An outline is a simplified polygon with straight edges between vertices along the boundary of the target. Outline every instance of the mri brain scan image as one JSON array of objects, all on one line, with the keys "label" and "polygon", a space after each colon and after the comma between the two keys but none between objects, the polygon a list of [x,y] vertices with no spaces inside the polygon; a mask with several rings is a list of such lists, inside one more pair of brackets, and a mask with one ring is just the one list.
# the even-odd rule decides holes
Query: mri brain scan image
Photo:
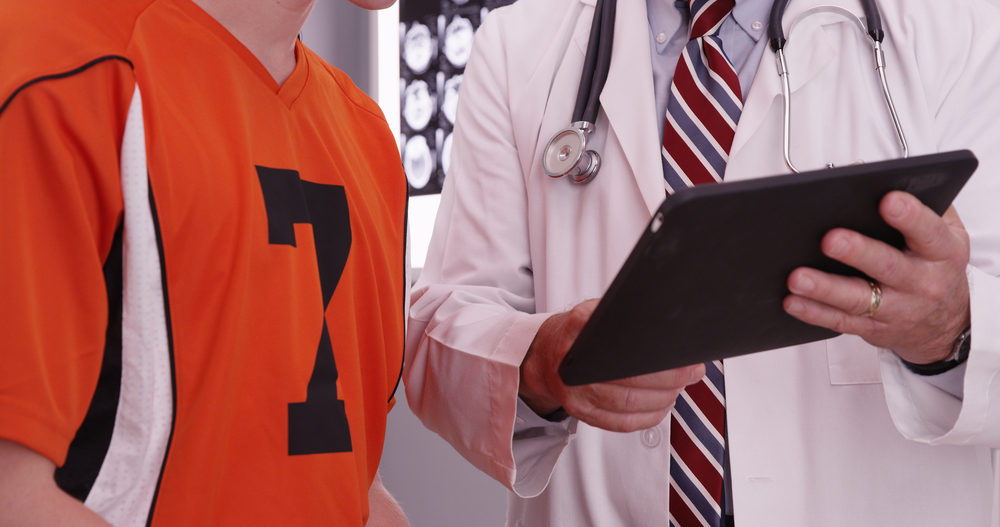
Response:
[{"label": "mri brain scan image", "polygon": [[462,75],[457,75],[447,79],[444,83],[444,90],[441,106],[442,113],[451,124],[454,125],[456,116],[459,90],[462,80]]},{"label": "mri brain scan image", "polygon": [[440,192],[449,167],[452,140],[464,71],[472,52],[475,32],[491,10],[512,3],[514,0],[399,0],[400,139],[402,160],[406,171],[411,195],[436,194]]},{"label": "mri brain scan image", "polygon": [[434,101],[431,95],[429,87],[427,83],[421,80],[415,80],[408,85],[404,90],[402,105],[402,115],[407,125],[415,131],[425,130],[434,112]]},{"label": "mri brain scan image", "polygon": [[473,25],[469,19],[461,16],[456,16],[447,24],[444,34],[443,52],[448,61],[453,65],[457,67],[464,67],[468,60],[472,46],[474,31]]},{"label": "mri brain scan image", "polygon": [[432,59],[436,53],[435,47],[437,41],[432,37],[430,29],[426,25],[416,22],[407,30],[403,34],[402,51],[401,53],[402,59],[410,70],[418,74],[426,72],[430,67]]},{"label": "mri brain scan image", "polygon": [[425,187],[430,180],[434,167],[433,156],[426,138],[422,135],[418,135],[410,138],[406,143],[404,147],[403,160],[404,169],[410,186],[416,189],[421,189]]}]

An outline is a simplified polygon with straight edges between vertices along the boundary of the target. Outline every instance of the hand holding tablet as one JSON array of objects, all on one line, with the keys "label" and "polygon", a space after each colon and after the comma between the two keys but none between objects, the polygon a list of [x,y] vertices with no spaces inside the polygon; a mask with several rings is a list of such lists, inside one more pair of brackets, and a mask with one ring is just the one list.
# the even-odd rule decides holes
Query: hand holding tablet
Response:
[{"label": "hand holding tablet", "polygon": [[[820,272],[825,277],[851,277],[856,287],[870,279],[860,271],[823,253],[824,239],[831,231],[856,233],[898,250],[915,243],[884,221],[878,210],[886,195],[897,189],[913,195],[937,214],[943,214],[977,166],[976,158],[966,150],[910,158],[684,189],[665,200],[560,365],[559,373],[567,385],[606,381],[829,338],[839,332],[799,320],[787,314],[782,305],[789,293],[789,275],[799,267]],[[807,320],[816,323],[828,323],[830,312]],[[857,266],[871,273],[874,268],[867,264]],[[847,327],[832,325],[842,331]]]}]

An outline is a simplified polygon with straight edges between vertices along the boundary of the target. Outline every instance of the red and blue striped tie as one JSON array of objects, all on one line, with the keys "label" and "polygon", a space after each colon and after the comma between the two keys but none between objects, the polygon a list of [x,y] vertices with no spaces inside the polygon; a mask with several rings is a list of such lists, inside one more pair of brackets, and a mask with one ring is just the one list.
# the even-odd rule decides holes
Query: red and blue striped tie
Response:
[{"label": "red and blue striped tie", "polygon": [[[687,186],[722,181],[743,103],[738,76],[722,49],[721,41],[716,33],[735,5],[735,0],[689,0],[690,18],[690,39],[680,56],[670,88],[662,148],[665,187],[668,194]],[[671,526],[722,526],[723,472],[725,440],[725,392],[721,360],[706,364],[706,376],[700,382],[686,388],[677,399],[671,417],[669,513]]]},{"label": "red and blue striped tie", "polygon": [[722,50],[721,40],[715,34],[734,6],[734,0],[690,0],[691,39],[682,52],[675,71],[668,98],[662,150],[665,182],[668,194],[686,186],[722,181],[736,127],[743,107],[742,95],[737,74]]}]

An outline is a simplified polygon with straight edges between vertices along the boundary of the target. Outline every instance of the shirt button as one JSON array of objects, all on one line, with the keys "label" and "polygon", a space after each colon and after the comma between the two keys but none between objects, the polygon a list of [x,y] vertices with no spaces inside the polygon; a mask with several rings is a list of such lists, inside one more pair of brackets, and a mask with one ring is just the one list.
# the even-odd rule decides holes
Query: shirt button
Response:
[{"label": "shirt button", "polygon": [[640,437],[642,444],[648,448],[655,448],[660,445],[662,438],[662,434],[658,426],[640,431]]},{"label": "shirt button", "polygon": [[662,44],[666,42],[668,38],[668,36],[664,33],[662,32],[656,35],[656,39],[657,43]]},{"label": "shirt button", "polygon": [[754,21],[751,25],[752,30],[756,31],[760,31],[763,27],[763,24],[759,21]]}]

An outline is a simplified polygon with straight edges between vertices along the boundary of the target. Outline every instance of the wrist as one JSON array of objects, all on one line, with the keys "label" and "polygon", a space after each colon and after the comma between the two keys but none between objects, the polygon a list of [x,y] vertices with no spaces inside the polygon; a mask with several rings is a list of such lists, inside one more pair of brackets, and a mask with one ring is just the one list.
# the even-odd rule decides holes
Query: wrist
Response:
[{"label": "wrist", "polygon": [[522,381],[521,387],[517,390],[517,394],[531,410],[541,417],[545,417],[555,413],[562,409],[562,405],[557,401],[539,394],[539,393],[525,388]]},{"label": "wrist", "polygon": [[968,358],[971,347],[971,327],[966,327],[953,342],[946,356],[938,360],[928,363],[913,363],[901,358],[903,365],[912,372],[917,374],[926,376],[942,374],[964,363]]},{"label": "wrist", "polygon": [[539,373],[533,361],[529,361],[529,356],[526,357],[520,368],[520,382],[518,390],[518,395],[530,409],[540,416],[546,416],[562,408],[561,404],[554,398],[546,394],[545,385],[543,378]]}]

